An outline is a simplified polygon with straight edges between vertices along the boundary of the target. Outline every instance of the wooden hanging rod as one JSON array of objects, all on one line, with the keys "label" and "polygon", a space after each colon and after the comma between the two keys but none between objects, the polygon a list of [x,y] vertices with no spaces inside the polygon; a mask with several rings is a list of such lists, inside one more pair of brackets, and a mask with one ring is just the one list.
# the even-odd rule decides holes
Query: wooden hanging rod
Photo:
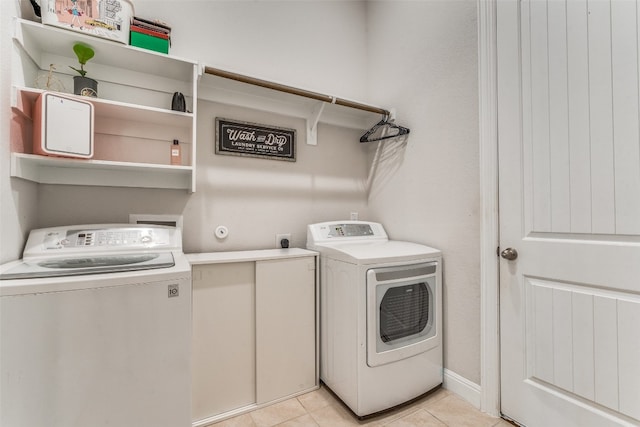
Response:
[{"label": "wooden hanging rod", "polygon": [[249,84],[291,94],[329,103],[333,103],[338,105],[388,116],[391,115],[389,111],[384,109],[352,101],[301,89],[239,74],[211,67],[205,66],[205,73]]}]

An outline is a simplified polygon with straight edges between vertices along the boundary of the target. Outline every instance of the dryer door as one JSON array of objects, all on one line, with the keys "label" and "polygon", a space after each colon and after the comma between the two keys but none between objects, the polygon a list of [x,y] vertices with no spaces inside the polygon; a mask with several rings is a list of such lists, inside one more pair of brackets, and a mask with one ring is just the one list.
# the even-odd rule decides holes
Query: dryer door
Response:
[{"label": "dryer door", "polygon": [[367,271],[367,365],[373,367],[408,358],[429,350],[440,344],[441,339],[438,334],[436,311],[438,307],[437,300],[439,267],[437,262],[424,263],[391,267],[374,268]]}]

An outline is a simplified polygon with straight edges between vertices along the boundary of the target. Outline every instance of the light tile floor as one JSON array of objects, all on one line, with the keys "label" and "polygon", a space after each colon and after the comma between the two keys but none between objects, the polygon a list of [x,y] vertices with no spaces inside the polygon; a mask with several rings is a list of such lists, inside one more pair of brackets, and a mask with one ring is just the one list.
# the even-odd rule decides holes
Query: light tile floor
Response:
[{"label": "light tile floor", "polygon": [[213,424],[216,427],[340,427],[348,426],[429,427],[513,427],[513,425],[504,420],[484,414],[456,395],[444,389],[439,389],[411,404],[393,411],[361,422],[330,392],[323,386],[318,390],[248,413]]}]

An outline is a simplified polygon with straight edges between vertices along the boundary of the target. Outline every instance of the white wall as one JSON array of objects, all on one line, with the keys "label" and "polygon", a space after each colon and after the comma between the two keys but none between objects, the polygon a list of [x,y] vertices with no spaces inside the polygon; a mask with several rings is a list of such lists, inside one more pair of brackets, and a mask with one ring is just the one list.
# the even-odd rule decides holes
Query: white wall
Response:
[{"label": "white wall", "polygon": [[480,384],[480,354],[479,185],[477,78],[477,42],[476,1],[372,1],[368,3],[369,95],[372,102],[397,108],[398,123],[410,127],[411,131],[405,151],[397,150],[398,158],[383,162],[379,167],[383,172],[397,167],[397,172],[391,173],[374,188],[368,205],[373,218],[385,224],[391,238],[417,241],[441,249],[444,260],[444,315],[445,367],[476,383]]},{"label": "white wall", "polygon": [[[350,211],[357,211],[366,216],[366,199],[363,185],[367,174],[367,152],[357,141],[362,132],[320,124],[318,147],[304,144],[304,120],[204,101],[198,104],[197,192],[189,196],[185,191],[42,185],[39,193],[40,209],[39,222],[41,226],[75,223],[112,222],[127,222],[129,213],[164,214],[182,214],[184,219],[184,252],[198,252],[269,248],[275,247],[275,233],[292,233],[291,246],[304,247],[306,243],[306,225],[310,223],[348,217]],[[223,117],[296,129],[298,136],[297,162],[278,161],[214,154],[214,117]],[[215,239],[214,230],[219,224],[229,227],[229,236],[224,240]],[[78,201],[83,204],[82,210],[77,209]]]},{"label": "white wall", "polygon": [[[190,196],[183,191],[40,185],[38,226],[50,226],[70,223],[127,222],[129,213],[180,214],[184,215],[184,248],[186,252],[271,248],[275,246],[275,233],[292,233],[292,246],[305,247],[307,223],[348,217],[350,212],[357,211],[366,219],[366,201],[364,185],[367,175],[367,149],[357,142],[363,131],[319,125],[317,146],[307,146],[303,120],[200,100],[198,107],[197,192]],[[159,1],[135,0],[136,15],[165,21],[173,27],[171,54],[198,60],[206,65],[223,68],[320,92],[361,99],[366,90],[366,55],[365,6],[363,2],[215,1]],[[214,155],[214,117],[222,117],[297,129],[297,162],[292,162]],[[214,232],[216,225],[225,225],[231,231],[225,241],[215,239]],[[84,202],[82,211],[75,209],[79,200]]]},{"label": "white wall", "polygon": [[0,68],[0,263],[19,258],[22,252],[24,242],[29,230],[36,227],[37,221],[37,188],[36,184],[9,178],[10,162],[10,130],[12,126],[19,126],[19,121],[12,120],[10,104],[12,75],[21,75],[21,63],[13,61],[12,20],[14,16],[21,15],[30,16],[31,8],[26,4],[21,4],[17,1],[11,1],[1,0],[0,5]]},{"label": "white wall", "polygon": [[[477,86],[475,1],[209,1],[166,1],[134,0],[137,15],[161,19],[174,26],[172,54],[202,61],[206,64],[335,95],[397,108],[399,122],[412,128],[405,150],[388,144],[369,203],[366,199],[365,182],[376,146],[358,144],[358,131],[320,125],[318,147],[305,146],[302,120],[202,101],[198,105],[198,190],[193,196],[181,191],[72,186],[35,185],[8,178],[8,144],[2,144],[2,219],[1,223],[2,261],[19,256],[25,231],[38,226],[99,222],[127,222],[129,213],[184,214],[185,226],[185,248],[187,252],[273,247],[276,233],[293,233],[293,246],[304,246],[306,223],[346,217],[356,209],[363,218],[383,221],[392,238],[416,241],[443,249],[445,260],[445,367],[479,384],[479,263]],[[297,163],[213,155],[213,119],[218,116],[295,128],[300,136]],[[2,1],[2,57],[12,49],[7,23],[14,14],[14,2]],[[1,92],[2,135],[7,141],[8,94]],[[216,240],[212,231],[220,224],[230,227],[230,236],[224,243]],[[2,61],[2,91],[8,86]]]},{"label": "white wall", "polygon": [[365,76],[366,72],[366,24],[364,12],[365,2],[361,0],[336,1],[240,0],[162,0],[134,0],[135,12],[141,16],[165,21],[172,26],[172,38],[171,53],[182,57],[197,59],[207,65],[311,90],[356,99],[364,99],[366,94]]}]

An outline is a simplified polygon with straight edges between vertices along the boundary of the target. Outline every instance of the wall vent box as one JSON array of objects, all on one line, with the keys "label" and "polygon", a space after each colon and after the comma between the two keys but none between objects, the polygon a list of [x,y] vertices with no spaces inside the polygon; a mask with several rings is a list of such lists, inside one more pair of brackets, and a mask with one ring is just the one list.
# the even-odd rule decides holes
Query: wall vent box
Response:
[{"label": "wall vent box", "polygon": [[94,151],[94,107],[92,103],[75,98],[64,96],[58,93],[44,92],[38,98],[35,104],[33,122],[34,127],[33,132],[34,141],[33,150],[35,154],[89,159],[93,157]]}]

